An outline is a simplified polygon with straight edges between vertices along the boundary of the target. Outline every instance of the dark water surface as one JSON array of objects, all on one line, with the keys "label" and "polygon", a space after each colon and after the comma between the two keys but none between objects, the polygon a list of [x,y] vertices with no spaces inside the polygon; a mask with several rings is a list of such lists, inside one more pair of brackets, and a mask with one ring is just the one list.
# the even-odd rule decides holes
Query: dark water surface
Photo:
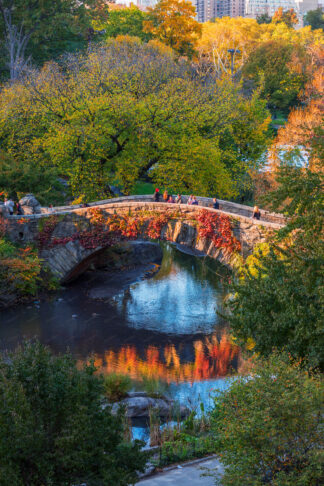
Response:
[{"label": "dark water surface", "polygon": [[[229,337],[226,325],[216,313],[222,309],[225,293],[222,281],[227,275],[222,267],[208,258],[199,258],[185,254],[168,244],[163,244],[163,259],[159,271],[151,278],[145,278],[143,266],[125,273],[108,273],[104,271],[89,271],[51,300],[39,302],[7,310],[1,313],[0,324],[0,349],[13,349],[24,338],[38,338],[57,352],[63,352],[68,348],[80,362],[93,354],[96,364],[106,373],[113,371],[130,375],[134,380],[158,379],[169,384],[169,393],[184,403],[203,401],[207,406],[209,402],[211,390],[226,386],[226,377],[240,366],[240,353]],[[96,290],[106,295],[101,301],[90,298]]]}]

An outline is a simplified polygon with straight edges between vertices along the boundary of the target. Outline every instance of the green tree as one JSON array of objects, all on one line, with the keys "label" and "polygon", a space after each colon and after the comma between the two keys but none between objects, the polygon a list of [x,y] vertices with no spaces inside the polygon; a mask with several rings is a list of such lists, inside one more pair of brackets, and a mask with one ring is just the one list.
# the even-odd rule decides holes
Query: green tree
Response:
[{"label": "green tree", "polygon": [[33,193],[41,204],[59,203],[63,203],[67,195],[68,189],[62,185],[58,176],[57,168],[48,165],[41,167],[36,162],[27,160],[27,157],[22,161],[18,161],[13,157],[0,151],[0,193],[3,192],[15,199],[19,199],[27,193]]},{"label": "green tree", "polygon": [[290,219],[286,227],[279,231],[277,238],[265,252],[257,248],[253,257],[249,257],[232,286],[233,297],[228,303],[229,319],[233,332],[241,342],[254,342],[253,350],[264,355],[269,355],[274,348],[287,351],[295,358],[305,358],[309,366],[324,368],[324,337],[323,333],[324,311],[324,293],[323,268],[324,264],[323,219],[324,200],[323,195],[323,176],[320,172],[314,173],[309,170],[287,165],[279,169],[277,177],[278,188],[267,197],[272,203],[271,207],[285,212]]},{"label": "green tree", "polygon": [[201,24],[195,20],[196,10],[194,6],[190,1],[184,0],[160,0],[153,8],[149,8],[149,20],[144,22],[144,31],[151,34],[164,43],[169,46],[180,54],[191,58],[194,52],[196,43],[201,35],[202,29]]},{"label": "green tree", "polygon": [[56,57],[66,51],[70,51],[84,46],[87,31],[91,24],[91,14],[96,12],[102,2],[101,0],[88,0],[81,2],[70,0],[0,0],[0,45],[6,53],[5,57],[11,81],[17,79],[26,68],[30,59],[40,63]]},{"label": "green tree", "polygon": [[138,9],[134,4],[130,8],[126,8],[113,10],[109,10],[107,21],[100,24],[105,31],[105,37],[116,37],[120,35],[128,35],[137,37],[144,41],[149,41],[152,37],[152,35],[143,31],[143,22],[148,19],[148,13]]},{"label": "green tree", "polygon": [[268,13],[265,13],[258,15],[256,18],[258,24],[270,24],[272,20]]},{"label": "green tree", "polygon": [[136,482],[136,470],[142,471],[147,457],[140,450],[141,442],[128,443],[124,439],[124,423],[121,415],[113,416],[109,407],[102,408],[102,397],[104,393],[103,381],[101,377],[95,374],[95,367],[91,364],[78,369],[71,355],[53,356],[49,350],[38,343],[26,343],[9,357],[1,355],[0,370],[0,396],[1,402],[0,425],[0,486],[22,486],[27,484],[31,486],[41,486],[45,485],[66,486],[76,484],[125,486]]},{"label": "green tree", "polygon": [[218,451],[225,469],[225,473],[218,484],[225,486],[260,486],[267,484],[274,486],[320,486],[324,481],[323,432],[323,422],[324,384],[320,376],[308,375],[297,366],[289,364],[288,360],[273,355],[269,361],[261,360],[252,371],[249,377],[239,377],[234,380],[229,389],[222,391],[215,401],[215,409],[212,413],[212,427],[218,439]]},{"label": "green tree", "polygon": [[324,13],[322,8],[316,8],[318,9],[308,11],[304,17],[304,24],[306,25],[310,25],[313,30],[318,29],[323,29],[324,31]]},{"label": "green tree", "polygon": [[269,41],[261,44],[250,54],[243,68],[243,75],[246,80],[253,80],[256,86],[261,86],[261,96],[267,100],[270,109],[275,110],[280,110],[288,114],[290,108],[296,105],[298,100],[298,95],[307,80],[303,70],[295,69],[295,57],[303,61],[305,54],[302,48],[295,47],[289,43],[285,43],[277,41]]},{"label": "green tree", "polygon": [[102,199],[110,195],[109,185],[118,183],[128,194],[139,178],[150,178],[153,182],[168,186],[169,190],[227,197],[235,196],[242,186],[242,179],[247,177],[248,170],[256,165],[266,146],[269,117],[264,103],[256,95],[250,99],[244,98],[239,87],[229,80],[213,80],[206,86],[203,80],[193,78],[188,65],[184,60],[176,59],[174,52],[168,47],[155,40],[145,44],[132,37],[120,37],[108,41],[106,46],[95,48],[87,55],[69,57],[69,62],[60,66],[54,63],[46,65],[41,71],[35,71],[14,87],[6,87],[0,95],[0,139],[4,149],[18,160],[31,160],[41,167],[57,167],[59,173],[68,179],[74,196],[95,200]]}]

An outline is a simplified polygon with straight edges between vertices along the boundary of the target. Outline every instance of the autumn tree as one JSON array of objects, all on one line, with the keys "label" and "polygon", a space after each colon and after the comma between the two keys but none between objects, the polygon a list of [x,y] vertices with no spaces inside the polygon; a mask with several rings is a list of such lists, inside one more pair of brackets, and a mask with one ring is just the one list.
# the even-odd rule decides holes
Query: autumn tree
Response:
[{"label": "autumn tree", "polygon": [[17,79],[31,60],[41,63],[51,58],[56,57],[64,51],[68,51],[80,46],[85,40],[86,30],[91,26],[91,15],[99,6],[102,0],[87,0],[79,3],[74,0],[0,0],[0,44],[6,53],[5,58],[11,80]]},{"label": "autumn tree", "polygon": [[199,73],[206,76],[214,75],[220,77],[231,73],[231,57],[228,51],[230,49],[234,49],[234,73],[237,80],[240,76],[244,65],[250,57],[252,52],[262,45],[272,42],[276,44],[282,45],[285,51],[287,45],[293,49],[293,53],[302,51],[310,45],[322,45],[324,39],[323,32],[319,30],[313,30],[309,27],[297,29],[291,29],[284,22],[267,24],[267,23],[259,24],[256,19],[238,17],[234,18],[224,17],[226,18],[218,18],[213,22],[206,22],[202,24],[202,33],[201,37],[197,42],[195,66]]},{"label": "autumn tree", "polygon": [[284,12],[283,7],[279,7],[277,11],[274,14],[272,18],[272,22],[275,23],[279,23],[283,22],[284,23],[290,28],[291,28],[298,23],[298,19],[296,13],[293,9],[289,9],[285,11]]},{"label": "autumn tree", "polygon": [[201,35],[201,25],[195,19],[196,12],[195,8],[191,2],[187,0],[160,0],[153,8],[149,8],[149,20],[144,22],[144,31],[151,34],[162,42],[169,46],[181,55],[192,57],[195,50],[197,40]]},{"label": "autumn tree", "polygon": [[304,164],[308,165],[311,170],[323,170],[323,152],[320,151],[324,115],[323,100],[324,92],[323,81],[324,70],[323,66],[324,50],[323,46],[316,46],[312,45],[308,47],[309,53],[309,57],[312,61],[307,64],[307,76],[308,80],[304,90],[300,93],[300,98],[302,105],[292,110],[289,115],[287,124],[278,131],[278,135],[272,145],[270,153],[273,168],[281,164],[282,149],[284,146],[286,156],[297,151],[301,154],[301,150],[304,154]]}]

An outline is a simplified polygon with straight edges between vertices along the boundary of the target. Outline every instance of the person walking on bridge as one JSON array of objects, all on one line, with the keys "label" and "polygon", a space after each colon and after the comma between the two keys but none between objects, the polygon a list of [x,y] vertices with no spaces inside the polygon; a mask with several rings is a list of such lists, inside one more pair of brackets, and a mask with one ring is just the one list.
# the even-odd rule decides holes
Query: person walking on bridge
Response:
[{"label": "person walking on bridge", "polygon": [[164,202],[168,202],[169,197],[168,192],[166,189],[163,194],[163,198]]},{"label": "person walking on bridge", "polygon": [[215,209],[219,209],[219,204],[216,198],[213,198],[213,208]]},{"label": "person walking on bridge", "polygon": [[156,188],[153,196],[153,201],[155,202],[159,202],[160,198],[160,195],[159,188]]},{"label": "person walking on bridge", "polygon": [[260,220],[261,214],[259,209],[258,206],[255,206],[253,210],[253,213],[252,218],[259,220]]}]

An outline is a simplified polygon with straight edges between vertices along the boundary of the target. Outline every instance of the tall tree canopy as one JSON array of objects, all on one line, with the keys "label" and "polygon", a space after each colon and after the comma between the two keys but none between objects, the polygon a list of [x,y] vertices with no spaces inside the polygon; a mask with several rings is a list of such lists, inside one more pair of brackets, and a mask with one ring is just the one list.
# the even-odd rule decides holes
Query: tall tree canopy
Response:
[{"label": "tall tree canopy", "polygon": [[152,38],[152,34],[144,32],[143,27],[143,21],[148,20],[149,14],[141,10],[132,4],[129,8],[118,8],[114,9],[109,7],[108,13],[106,19],[99,18],[96,23],[102,29],[104,29],[106,38],[115,37],[121,35],[126,35],[138,37],[144,41],[148,41]]},{"label": "tall tree canopy", "polygon": [[154,41],[144,44],[134,38],[118,38],[84,56],[71,56],[66,64],[61,66],[50,62],[40,71],[33,71],[20,83],[4,89],[0,96],[0,139],[4,149],[12,156],[23,163],[38,163],[39,167],[56,166],[61,174],[69,179],[74,196],[97,199],[109,196],[109,185],[119,183],[127,194],[140,176],[147,176],[160,185],[167,185],[170,190],[185,192],[191,191],[205,195],[234,196],[244,188],[250,168],[256,166],[266,146],[269,117],[264,103],[256,95],[249,99],[244,98],[239,88],[228,80],[204,82],[199,80],[184,61],[176,60],[171,49]]},{"label": "tall tree canopy", "polygon": [[324,74],[324,46],[310,46],[308,58],[312,60],[306,64],[306,76],[308,81],[300,95],[301,106],[294,108],[290,113],[286,125],[279,130],[277,136],[272,145],[270,153],[273,166],[277,166],[281,164],[280,155],[284,146],[286,154],[288,154],[302,148],[305,156],[304,163],[310,167],[313,171],[323,171],[323,147],[321,150],[321,143],[323,143],[323,132],[324,108],[323,104],[324,90],[323,80]]},{"label": "tall tree canopy", "polygon": [[144,28],[145,32],[151,33],[157,38],[172,48],[180,54],[191,57],[194,52],[196,43],[201,34],[201,24],[195,20],[196,10],[192,3],[187,0],[160,0],[153,8],[149,8],[149,20],[144,22]]},{"label": "tall tree canopy", "polygon": [[104,386],[102,377],[95,374],[96,368],[91,364],[78,369],[71,355],[54,356],[48,349],[37,343],[26,343],[9,356],[0,355],[0,395],[1,403],[0,426],[0,484],[14,486],[41,486],[48,485],[63,486],[75,484],[127,486],[137,481],[137,471],[143,471],[147,457],[141,451],[142,442],[137,441],[130,443],[125,440],[125,423],[121,413],[113,417],[110,407],[103,407]]},{"label": "tall tree canopy", "polygon": [[272,18],[272,22],[274,23],[278,23],[282,22],[286,24],[289,28],[291,28],[298,23],[298,19],[296,13],[293,9],[289,9],[285,11],[284,12],[283,7],[279,7],[277,11],[274,14]]},{"label": "tall tree canopy", "polygon": [[91,15],[99,10],[103,0],[87,0],[80,2],[76,0],[0,0],[0,45],[5,54],[2,60],[5,64],[2,69],[8,68],[11,80],[17,79],[26,66],[29,59],[40,63],[56,57],[63,52],[72,50],[83,45],[86,38],[86,30],[91,26]]},{"label": "tall tree canopy", "polygon": [[324,335],[323,331],[324,313],[324,243],[323,238],[324,224],[324,185],[323,172],[299,167],[288,161],[277,169],[276,178],[277,188],[266,196],[267,202],[274,211],[279,209],[289,217],[289,223],[278,232],[277,239],[272,238],[271,245],[258,248],[252,256],[248,257],[232,287],[233,297],[228,304],[230,312],[228,317],[235,335],[244,342],[251,341],[255,344],[254,350],[263,355],[269,355],[273,349],[286,350],[296,359],[305,358],[309,366],[324,368]]},{"label": "tall tree canopy", "polygon": [[260,24],[254,19],[238,17],[234,18],[225,17],[217,19],[213,22],[207,22],[202,25],[202,36],[197,42],[196,50],[198,54],[198,66],[202,72],[209,72],[214,73],[218,78],[230,72],[230,64],[231,58],[227,49],[235,49],[234,64],[234,68],[236,75],[240,74],[245,63],[253,51],[265,43],[272,42],[281,44],[285,50],[287,45],[293,47],[294,51],[301,49],[307,49],[310,45],[318,46],[322,45],[324,40],[323,32],[320,30],[312,30],[309,26],[298,29],[291,29],[284,22],[274,23],[264,23]]},{"label": "tall tree canopy", "polygon": [[[267,100],[269,107],[273,110],[280,110],[288,114],[289,108],[296,105],[298,101],[298,96],[306,81],[306,51],[301,47],[295,47],[289,43],[285,43],[273,40],[258,45],[256,49],[252,51],[243,68],[243,75],[246,80],[252,80],[256,86],[261,86],[261,96]],[[302,69],[298,69],[300,65]]]},{"label": "tall tree canopy", "polygon": [[304,21],[305,25],[310,25],[312,29],[324,29],[324,13],[322,8],[316,8],[318,9],[308,11],[304,17]]}]

